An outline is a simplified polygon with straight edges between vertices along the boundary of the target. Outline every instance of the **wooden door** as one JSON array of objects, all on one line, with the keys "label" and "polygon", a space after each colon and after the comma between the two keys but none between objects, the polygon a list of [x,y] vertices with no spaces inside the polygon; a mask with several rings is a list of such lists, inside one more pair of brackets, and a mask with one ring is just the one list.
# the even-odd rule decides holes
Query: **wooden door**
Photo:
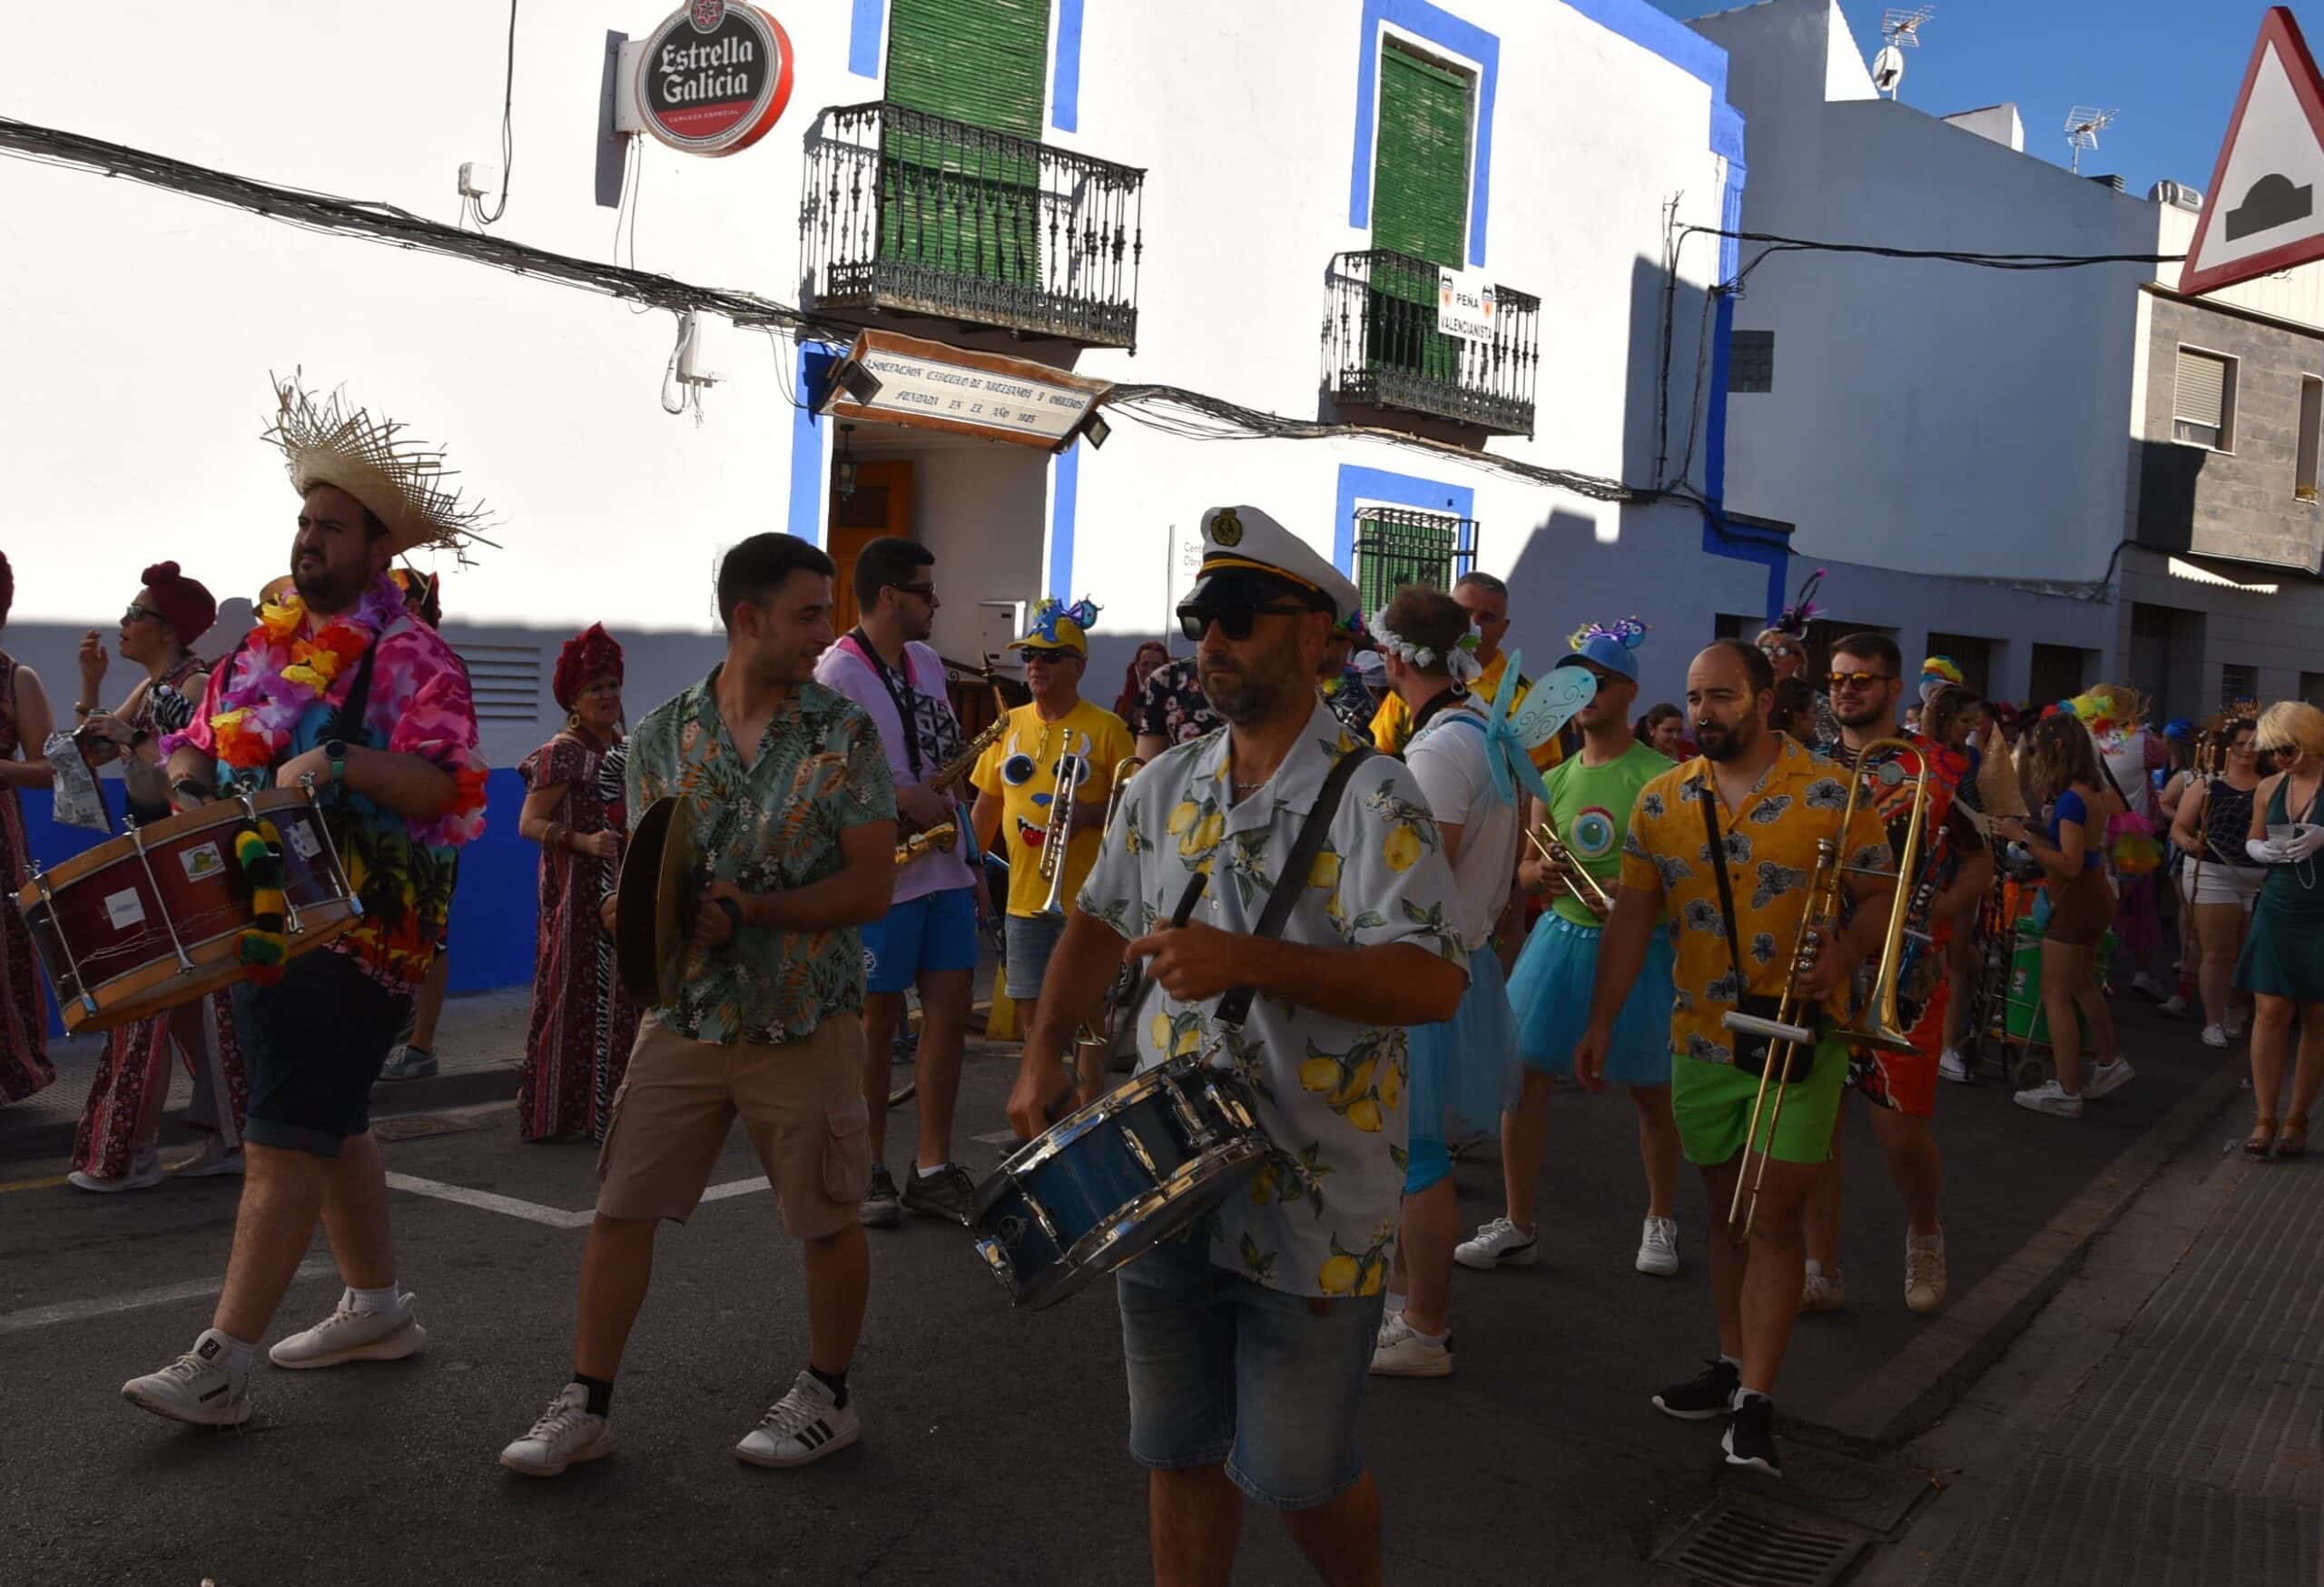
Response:
[{"label": "wooden door", "polygon": [[851,497],[841,498],[834,483],[830,506],[830,553],[836,566],[834,632],[842,635],[856,625],[860,615],[852,579],[855,559],[868,541],[885,535],[911,538],[912,464],[908,460],[881,460],[858,463],[856,488]]}]

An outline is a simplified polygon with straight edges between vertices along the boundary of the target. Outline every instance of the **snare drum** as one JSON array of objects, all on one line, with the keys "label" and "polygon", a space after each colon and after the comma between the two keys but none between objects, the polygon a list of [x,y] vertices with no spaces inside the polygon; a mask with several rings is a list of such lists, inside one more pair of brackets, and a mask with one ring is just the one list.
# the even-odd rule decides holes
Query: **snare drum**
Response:
[{"label": "snare drum", "polygon": [[1016,1304],[1040,1310],[1131,1260],[1216,1207],[1257,1168],[1272,1151],[1247,1094],[1234,1077],[1188,1055],[1158,1065],[1067,1118],[1011,1156],[980,1189],[970,1227],[979,1236],[978,1250]]},{"label": "snare drum", "polygon": [[138,828],[33,876],[15,897],[54,990],[67,1031],[105,1030],[182,1004],[244,978],[239,935],[254,922],[251,886],[232,851],[242,825],[263,817],[281,833],[287,949],[292,957],[324,945],[358,922],[362,908],[348,884],[321,812],[307,790],[280,789],[220,801]]}]

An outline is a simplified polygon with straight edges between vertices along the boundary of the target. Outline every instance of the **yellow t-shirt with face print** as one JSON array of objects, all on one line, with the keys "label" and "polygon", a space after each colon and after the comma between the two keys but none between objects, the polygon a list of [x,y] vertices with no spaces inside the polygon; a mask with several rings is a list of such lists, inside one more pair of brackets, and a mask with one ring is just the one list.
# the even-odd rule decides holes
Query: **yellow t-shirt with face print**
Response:
[{"label": "yellow t-shirt with face print", "polygon": [[[1054,884],[1039,873],[1040,849],[1050,820],[1059,772],[1070,756],[1080,765],[1076,803],[1101,811],[1110,788],[1108,779],[1115,764],[1134,754],[1134,740],[1120,716],[1084,700],[1056,722],[1044,722],[1033,704],[1011,709],[1002,734],[985,751],[970,775],[971,786],[1002,799],[1001,845],[1010,866],[1008,913],[1026,917],[1039,915]],[[1096,860],[1101,835],[1093,819],[1069,843],[1060,901],[1068,909]]]}]

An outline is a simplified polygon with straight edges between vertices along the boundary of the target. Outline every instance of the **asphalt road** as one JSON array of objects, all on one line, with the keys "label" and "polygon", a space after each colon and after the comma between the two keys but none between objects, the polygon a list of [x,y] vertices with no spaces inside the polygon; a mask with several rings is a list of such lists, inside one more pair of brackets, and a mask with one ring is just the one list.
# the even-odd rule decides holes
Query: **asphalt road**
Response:
[{"label": "asphalt road", "polygon": [[[430,1345],[413,1361],[294,1375],[260,1366],[254,1421],[240,1435],[175,1427],[120,1402],[118,1383],[166,1363],[208,1320],[205,1294],[153,1302],[156,1288],[215,1284],[227,1251],[236,1186],[209,1180],[117,1198],[0,1185],[0,1345],[7,1431],[0,1447],[0,1582],[37,1584],[510,1582],[1137,1582],[1147,1579],[1142,1477],[1128,1458],[1117,1317],[1103,1286],[1041,1316],[1014,1315],[959,1229],[922,1219],[874,1236],[873,1298],[853,1381],[866,1423],[862,1444],[811,1469],[779,1474],[738,1464],[730,1449],[804,1360],[798,1260],[763,1188],[712,1202],[662,1239],[655,1286],[621,1379],[613,1458],[547,1483],[511,1476],[494,1461],[564,1381],[581,1231],[408,1190],[393,1197],[402,1282],[419,1296]],[[1561,1090],[1544,1189],[1544,1264],[1455,1280],[1456,1375],[1443,1381],[1374,1381],[1365,1435],[1386,1501],[1392,1582],[1673,1582],[1647,1558],[1659,1536],[1704,1501],[1718,1474],[1717,1428],[1659,1417],[1646,1396],[1711,1351],[1700,1188],[1688,1181],[1679,1202],[1686,1269],[1663,1281],[1630,1270],[1643,1196],[1627,1101]],[[2222,1062],[2187,1025],[2125,1008],[2122,1022],[2140,1078],[2073,1125],[2013,1109],[2001,1082],[1946,1090],[1940,1100],[1953,1293],[1958,1297],[2025,1247],[2053,1216]],[[1777,1399],[1797,1438],[1817,1440],[1816,1416],[1895,1362],[1926,1325],[1902,1307],[1902,1219],[1867,1124],[1852,1118],[1846,1218],[1849,1310],[1802,1320]],[[519,1144],[505,1107],[450,1118],[463,1128],[391,1143],[390,1171],[572,1214],[591,1205],[592,1152]],[[979,1051],[965,1080],[960,1156],[980,1173],[1003,1153],[970,1137],[997,1129],[1013,1057]],[[1271,1516],[1252,1513],[1236,1580],[1295,1583],[1307,1576]],[[1455,1168],[1467,1224],[1499,1211],[1499,1163],[1489,1153]],[[338,1281],[320,1273],[297,1284],[271,1338],[329,1310]],[[713,1183],[748,1180],[755,1165],[737,1135]],[[14,1160],[0,1171],[11,1182],[58,1172],[59,1163]],[[890,1137],[898,1159],[911,1138],[906,1106]]]}]

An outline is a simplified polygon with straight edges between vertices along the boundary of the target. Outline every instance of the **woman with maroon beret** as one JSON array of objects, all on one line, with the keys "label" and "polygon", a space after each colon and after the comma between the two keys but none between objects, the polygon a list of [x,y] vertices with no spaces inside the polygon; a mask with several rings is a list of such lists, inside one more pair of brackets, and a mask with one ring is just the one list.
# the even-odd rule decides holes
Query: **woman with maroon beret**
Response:
[{"label": "woman with maroon beret", "polygon": [[555,699],[569,715],[563,729],[517,767],[528,791],[518,819],[521,835],[542,845],[536,979],[518,1097],[520,1132],[525,1139],[602,1138],[642,1015],[614,973],[611,940],[600,922],[600,902],[613,890],[625,833],[616,798],[609,796],[600,773],[622,744],[623,650],[599,624],[563,646],[551,680]]}]

